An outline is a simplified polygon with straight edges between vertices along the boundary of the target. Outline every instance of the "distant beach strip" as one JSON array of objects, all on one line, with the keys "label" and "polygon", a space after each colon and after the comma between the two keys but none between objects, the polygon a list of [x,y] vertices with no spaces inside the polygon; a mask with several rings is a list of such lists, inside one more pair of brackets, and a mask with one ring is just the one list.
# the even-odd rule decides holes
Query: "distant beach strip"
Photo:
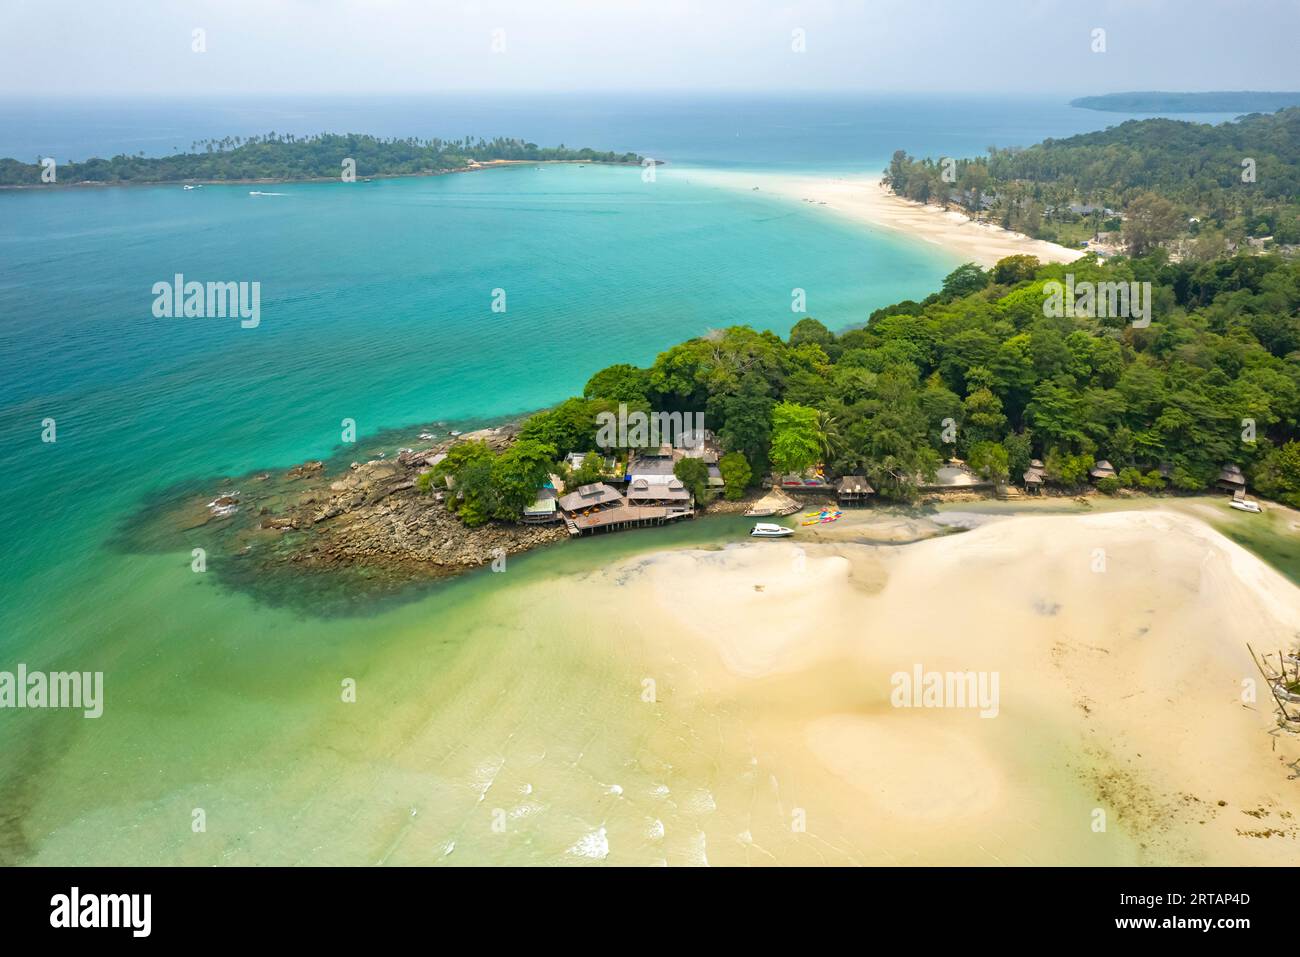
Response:
[{"label": "distant beach strip", "polygon": [[1069,263],[1083,256],[1084,251],[1037,239],[988,223],[980,223],[959,212],[908,200],[885,190],[878,175],[840,176],[692,169],[682,168],[673,173],[732,190],[764,193],[778,198],[810,204],[842,218],[895,231],[944,248],[962,261],[971,261],[986,268],[1009,256],[1028,253],[1044,263]]}]

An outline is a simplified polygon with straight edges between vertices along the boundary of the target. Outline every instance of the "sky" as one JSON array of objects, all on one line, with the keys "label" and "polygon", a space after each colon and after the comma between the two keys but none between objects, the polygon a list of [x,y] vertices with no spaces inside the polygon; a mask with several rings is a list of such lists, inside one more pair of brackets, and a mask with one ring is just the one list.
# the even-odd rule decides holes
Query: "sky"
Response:
[{"label": "sky", "polygon": [[287,94],[636,90],[785,92],[856,91],[1101,93],[1134,90],[1300,90],[1300,0],[795,0],[232,0],[5,0],[0,36],[0,95]]}]

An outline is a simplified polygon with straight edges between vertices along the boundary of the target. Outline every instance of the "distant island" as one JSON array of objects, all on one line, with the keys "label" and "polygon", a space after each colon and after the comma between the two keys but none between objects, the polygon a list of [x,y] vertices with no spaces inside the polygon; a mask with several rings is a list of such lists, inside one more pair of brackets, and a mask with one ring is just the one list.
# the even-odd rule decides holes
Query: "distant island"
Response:
[{"label": "distant island", "polygon": [[105,185],[204,182],[243,182],[339,180],[345,160],[354,160],[356,177],[433,175],[510,162],[580,162],[638,165],[643,161],[639,154],[543,146],[512,138],[446,140],[410,138],[380,138],[368,135],[323,133],[307,137],[272,132],[264,135],[195,141],[190,152],[164,157],[122,155],[58,164],[56,183],[44,182],[41,162],[25,163],[12,158],[0,159],[0,187],[94,184]]},{"label": "distant island", "polygon": [[1219,91],[1215,92],[1174,92],[1146,91],[1116,93],[1078,98],[1070,101],[1070,106],[1100,111],[1134,113],[1179,112],[1196,113],[1219,112],[1241,113],[1272,112],[1292,106],[1300,106],[1300,92]]}]

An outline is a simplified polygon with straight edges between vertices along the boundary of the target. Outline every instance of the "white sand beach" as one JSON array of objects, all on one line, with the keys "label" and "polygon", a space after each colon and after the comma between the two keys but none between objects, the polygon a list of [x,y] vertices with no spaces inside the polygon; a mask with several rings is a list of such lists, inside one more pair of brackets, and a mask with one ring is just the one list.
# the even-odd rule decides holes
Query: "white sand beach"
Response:
[{"label": "white sand beach", "polygon": [[[235,729],[205,781],[167,786],[142,778],[131,763],[104,770],[101,723],[78,736],[25,800],[24,826],[42,836],[32,863],[76,862],[106,834],[126,837],[98,856],[114,863],[256,864],[880,864],[988,865],[1295,864],[1300,846],[1300,739],[1277,731],[1267,689],[1243,701],[1243,682],[1258,678],[1247,650],[1294,648],[1300,623],[1300,589],[1184,508],[1167,500],[1122,511],[982,515],[974,530],[922,540],[934,523],[879,508],[850,513],[838,538],[800,528],[791,540],[749,541],[738,521],[732,543],[626,551],[657,532],[605,536],[511,560],[509,571],[467,579],[451,605],[410,604],[396,610],[360,677],[357,704],[338,704],[339,677],[357,666],[327,652],[336,630],[315,639],[332,665],[278,684],[253,665],[240,664],[264,694],[230,699]],[[969,707],[895,707],[891,678],[916,669],[998,675],[996,717]],[[203,713],[180,712],[165,722],[147,705],[126,713],[135,727],[168,729],[149,746],[177,762],[208,729]],[[68,802],[109,776],[127,796],[86,810]],[[268,738],[253,718],[291,692],[293,708],[275,711],[276,733]],[[209,831],[196,840],[187,823],[195,806],[209,809]],[[132,596],[141,616],[156,613],[153,594]],[[294,642],[279,652],[298,661],[306,644]]]},{"label": "white sand beach", "polygon": [[[671,690],[675,705],[746,715],[744,739],[728,738],[720,722],[711,754],[742,748],[762,757],[763,798],[742,799],[717,783],[712,794],[746,803],[748,817],[764,819],[762,845],[783,860],[798,860],[809,835],[783,833],[791,801],[807,811],[810,830],[847,859],[872,863],[1086,863],[1293,864],[1300,841],[1300,739],[1277,731],[1269,691],[1258,681],[1256,700],[1243,699],[1243,683],[1259,679],[1247,649],[1293,648],[1300,628],[1300,588],[1188,513],[1151,509],[1082,515],[997,517],[968,532],[897,547],[787,541],[744,544],[721,551],[668,551],[597,577],[572,598],[628,620],[656,623],[643,651],[676,674]],[[983,719],[973,708],[899,708],[891,703],[891,675],[916,668],[999,675],[997,716]]]},{"label": "white sand beach", "polygon": [[1071,262],[1083,256],[1083,251],[1036,239],[994,225],[975,222],[963,213],[900,198],[885,188],[878,175],[839,176],[691,169],[676,171],[674,175],[739,191],[759,192],[807,204],[860,223],[901,232],[917,240],[942,247],[964,261],[972,261],[987,268],[1006,256],[1025,254],[1036,256],[1041,262]]}]

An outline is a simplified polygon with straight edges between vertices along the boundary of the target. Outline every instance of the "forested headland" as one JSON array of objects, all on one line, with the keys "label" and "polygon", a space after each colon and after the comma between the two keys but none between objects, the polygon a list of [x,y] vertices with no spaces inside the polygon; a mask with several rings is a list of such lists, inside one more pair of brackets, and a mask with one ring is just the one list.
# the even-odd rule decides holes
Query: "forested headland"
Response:
[{"label": "forested headland", "polygon": [[[515,516],[563,455],[596,449],[597,415],[621,404],[640,410],[699,412],[721,441],[727,493],[738,497],[772,471],[795,472],[822,463],[830,474],[864,474],[885,500],[909,501],[945,458],[960,457],[989,480],[1018,482],[1034,457],[1044,461],[1048,483],[1066,491],[1086,486],[1095,459],[1109,459],[1117,473],[1102,490],[1199,491],[1212,487],[1225,463],[1240,464],[1257,492],[1300,508],[1300,264],[1275,255],[1242,256],[1206,263],[1174,262],[1160,249],[1146,257],[1102,263],[1090,256],[1068,265],[1041,265],[1030,256],[1010,256],[988,272],[970,263],[957,269],[926,300],[901,302],[874,312],[865,327],[836,333],[812,317],[799,320],[787,337],[738,325],[672,346],[646,368],[620,363],[593,374],[582,393],[526,420],[513,446],[497,456],[477,442],[455,447],[434,477],[455,476],[448,505],[471,523]],[[1143,329],[1121,319],[1045,316],[1045,285],[1070,271],[1081,280],[1152,282],[1154,319]]]},{"label": "forested headland", "polygon": [[1250,242],[1281,247],[1300,245],[1300,107],[1214,125],[1161,118],[1129,121],[1104,130],[1041,143],[1022,149],[990,147],[987,156],[963,159],[938,157],[916,159],[898,150],[884,173],[884,182],[899,195],[917,201],[961,206],[970,213],[1037,238],[1077,246],[1101,233],[1120,237],[1128,253],[1140,255],[1159,245],[1173,246],[1179,256],[1209,261]]},{"label": "forested headland", "polygon": [[1069,102],[1071,106],[1095,110],[1131,113],[1151,112],[1234,113],[1271,112],[1293,106],[1300,106],[1300,92],[1240,91],[1180,92],[1141,91],[1115,93],[1077,98]]}]

